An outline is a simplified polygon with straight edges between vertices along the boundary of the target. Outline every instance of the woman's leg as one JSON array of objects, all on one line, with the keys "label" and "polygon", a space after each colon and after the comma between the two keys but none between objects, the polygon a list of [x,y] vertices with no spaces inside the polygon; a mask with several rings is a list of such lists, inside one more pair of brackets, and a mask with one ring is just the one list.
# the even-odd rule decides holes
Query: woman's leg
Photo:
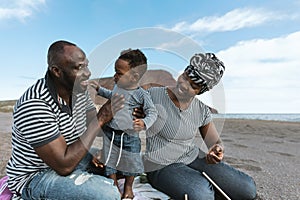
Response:
[{"label": "woman's leg", "polygon": [[177,163],[179,164],[172,164],[159,170],[152,172],[148,172],[147,175],[149,181],[153,187],[163,192],[168,195],[172,198],[176,200],[180,200],[184,199],[184,195],[187,194],[189,200],[214,200],[214,191],[210,183],[197,171],[183,164]]},{"label": "woman's leg", "polygon": [[207,164],[204,158],[198,158],[188,166],[200,172],[205,172],[215,182],[216,182],[219,187],[232,199],[244,200],[245,199],[254,199],[256,195],[256,186],[254,181],[251,177],[244,173],[234,168],[229,165],[222,162],[218,164]]}]

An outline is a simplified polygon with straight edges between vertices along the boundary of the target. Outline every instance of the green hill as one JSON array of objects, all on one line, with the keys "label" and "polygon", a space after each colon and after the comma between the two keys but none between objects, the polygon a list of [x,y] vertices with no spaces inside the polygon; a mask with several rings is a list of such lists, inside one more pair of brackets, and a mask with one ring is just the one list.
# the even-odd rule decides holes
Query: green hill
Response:
[{"label": "green hill", "polygon": [[8,100],[4,101],[0,101],[0,112],[11,112],[13,111],[13,107],[15,104],[16,100]]}]

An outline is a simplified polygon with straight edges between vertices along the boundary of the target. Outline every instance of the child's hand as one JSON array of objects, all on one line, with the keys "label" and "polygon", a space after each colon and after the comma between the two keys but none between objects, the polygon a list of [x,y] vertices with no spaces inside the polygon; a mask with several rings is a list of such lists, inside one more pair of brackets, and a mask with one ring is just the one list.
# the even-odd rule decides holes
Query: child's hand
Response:
[{"label": "child's hand", "polygon": [[96,90],[98,93],[98,91],[100,87],[98,83],[98,81],[92,80],[89,81],[90,86]]},{"label": "child's hand", "polygon": [[133,127],[135,131],[140,131],[144,129],[145,127],[144,121],[140,119],[134,119],[133,122]]}]

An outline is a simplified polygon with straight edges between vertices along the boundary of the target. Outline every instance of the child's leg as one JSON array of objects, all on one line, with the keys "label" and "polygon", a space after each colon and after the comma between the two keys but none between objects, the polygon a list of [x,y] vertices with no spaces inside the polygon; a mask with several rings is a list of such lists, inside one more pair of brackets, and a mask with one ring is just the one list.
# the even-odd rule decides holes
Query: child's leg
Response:
[{"label": "child's leg", "polygon": [[134,197],[133,188],[134,176],[125,176],[124,190],[123,193],[122,198],[129,198],[133,199]]},{"label": "child's leg", "polygon": [[123,167],[121,172],[125,177],[124,189],[123,192],[122,199],[133,199],[134,197],[133,188],[133,184],[135,176],[143,172],[143,164],[140,153],[141,147],[141,143],[137,133],[136,135],[124,134],[124,139],[122,155],[123,163]]},{"label": "child's leg", "polygon": [[115,187],[116,185],[118,189],[120,193],[121,195],[122,193],[120,190],[118,183],[116,174],[111,174],[107,176],[112,179],[113,179]]}]

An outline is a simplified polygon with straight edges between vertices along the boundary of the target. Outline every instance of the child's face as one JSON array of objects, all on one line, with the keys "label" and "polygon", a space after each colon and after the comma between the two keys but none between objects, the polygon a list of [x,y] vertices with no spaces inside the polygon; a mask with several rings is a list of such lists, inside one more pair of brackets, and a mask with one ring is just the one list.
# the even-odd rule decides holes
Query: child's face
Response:
[{"label": "child's face", "polygon": [[118,87],[126,89],[131,87],[129,86],[132,86],[132,74],[131,72],[129,63],[127,61],[120,59],[118,59],[115,63],[115,69],[114,80]]}]

